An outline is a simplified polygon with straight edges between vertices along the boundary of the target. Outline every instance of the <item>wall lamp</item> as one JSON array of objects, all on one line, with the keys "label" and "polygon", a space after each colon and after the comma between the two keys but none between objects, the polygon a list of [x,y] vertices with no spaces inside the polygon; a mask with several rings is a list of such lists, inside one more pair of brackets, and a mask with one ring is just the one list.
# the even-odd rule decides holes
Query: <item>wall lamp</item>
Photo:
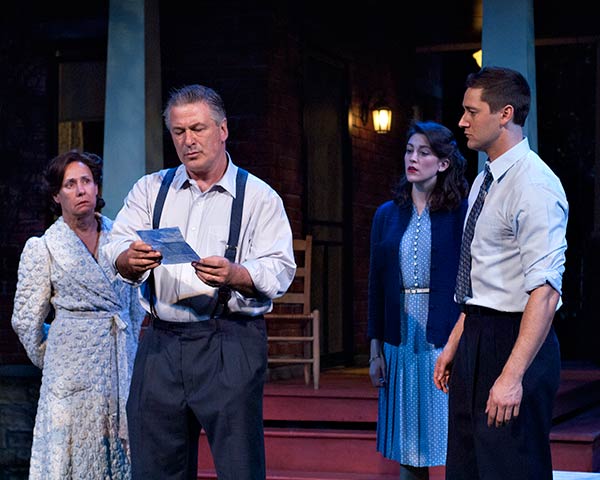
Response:
[{"label": "wall lamp", "polygon": [[478,50],[472,54],[473,59],[475,60],[479,68],[483,67],[482,66],[482,50],[480,49]]},{"label": "wall lamp", "polygon": [[362,104],[360,108],[360,116],[363,126],[367,126],[368,122],[369,111],[372,111],[373,125],[374,129],[377,133],[382,134],[390,132],[392,119],[392,112],[391,108],[381,101],[376,101],[371,108],[368,103]]},{"label": "wall lamp", "polygon": [[391,108],[384,104],[380,104],[374,107],[372,112],[373,118],[374,128],[377,133],[382,134],[390,132],[391,128],[392,114]]}]

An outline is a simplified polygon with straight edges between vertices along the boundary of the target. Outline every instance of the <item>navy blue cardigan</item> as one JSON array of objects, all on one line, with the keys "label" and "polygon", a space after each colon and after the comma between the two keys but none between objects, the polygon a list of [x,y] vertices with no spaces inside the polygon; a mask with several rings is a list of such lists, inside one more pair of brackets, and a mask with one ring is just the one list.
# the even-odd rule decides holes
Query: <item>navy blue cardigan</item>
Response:
[{"label": "navy blue cardigan", "polygon": [[[402,309],[400,289],[405,288],[401,283],[402,279],[399,262],[399,252],[400,242],[409,222],[413,207],[411,202],[404,206],[400,206],[391,200],[377,208],[372,224],[370,261],[368,305],[368,337],[378,339],[393,345],[400,344]],[[431,225],[431,260],[429,309],[426,330],[427,341],[439,348],[445,344],[459,315],[459,307],[453,300],[464,220],[467,208],[466,198],[455,211],[436,211],[430,213]]]}]

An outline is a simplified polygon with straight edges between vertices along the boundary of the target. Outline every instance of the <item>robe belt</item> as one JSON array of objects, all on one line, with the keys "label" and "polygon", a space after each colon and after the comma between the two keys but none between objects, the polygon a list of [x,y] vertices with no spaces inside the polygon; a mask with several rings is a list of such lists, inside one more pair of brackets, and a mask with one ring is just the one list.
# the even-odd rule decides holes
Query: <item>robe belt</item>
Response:
[{"label": "robe belt", "polygon": [[128,379],[130,378],[129,363],[127,353],[127,338],[126,334],[127,326],[118,313],[112,316],[112,321],[115,328],[116,352],[117,382],[117,405],[110,405],[117,410],[109,413],[116,415],[118,424],[119,437],[127,442],[128,439],[128,431],[126,411],[126,404],[129,391],[129,383]]}]

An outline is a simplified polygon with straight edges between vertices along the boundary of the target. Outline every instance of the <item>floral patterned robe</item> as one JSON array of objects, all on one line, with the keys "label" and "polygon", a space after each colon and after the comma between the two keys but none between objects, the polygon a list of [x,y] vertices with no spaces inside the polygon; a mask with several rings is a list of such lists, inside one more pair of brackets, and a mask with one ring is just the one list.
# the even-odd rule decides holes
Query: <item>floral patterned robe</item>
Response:
[{"label": "floral patterned robe", "polygon": [[[42,382],[35,424],[30,467],[30,480],[107,479],[127,479],[131,477],[127,443],[127,429],[125,408],[137,342],[144,313],[139,304],[136,288],[124,282],[112,274],[106,258],[102,255],[97,262],[80,239],[60,217],[41,237],[32,237],[26,243],[20,259],[12,325],[32,362],[42,369]],[[113,222],[106,217],[100,216],[102,223],[98,251],[106,242]],[[56,312],[50,325],[44,322],[52,306]]]}]

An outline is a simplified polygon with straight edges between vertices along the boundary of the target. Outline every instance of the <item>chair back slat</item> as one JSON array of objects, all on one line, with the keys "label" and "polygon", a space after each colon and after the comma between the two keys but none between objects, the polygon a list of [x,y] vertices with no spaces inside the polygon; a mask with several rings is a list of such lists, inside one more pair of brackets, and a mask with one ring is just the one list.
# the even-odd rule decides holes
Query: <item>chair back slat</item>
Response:
[{"label": "chair back slat", "polygon": [[294,280],[288,291],[282,296],[273,300],[274,304],[284,307],[284,312],[286,306],[300,308],[303,314],[309,314],[311,311],[311,273],[312,251],[312,235],[307,235],[305,239],[294,239],[293,244],[295,260],[297,264]]},{"label": "chair back slat", "polygon": [[[273,300],[274,306],[273,311],[265,315],[270,330],[283,322],[283,328],[279,330],[275,329],[274,335],[268,335],[268,340],[272,343],[281,343],[293,345],[299,343],[303,344],[299,355],[293,351],[291,356],[289,350],[279,351],[269,355],[268,362],[274,364],[303,364],[305,384],[309,385],[311,365],[314,385],[315,390],[319,388],[320,363],[320,315],[318,309],[311,310],[311,275],[312,253],[312,235],[307,235],[305,239],[294,239],[293,247],[295,259],[297,266],[294,278],[287,292],[280,297]],[[290,322],[299,327],[290,330],[287,326]]]}]

